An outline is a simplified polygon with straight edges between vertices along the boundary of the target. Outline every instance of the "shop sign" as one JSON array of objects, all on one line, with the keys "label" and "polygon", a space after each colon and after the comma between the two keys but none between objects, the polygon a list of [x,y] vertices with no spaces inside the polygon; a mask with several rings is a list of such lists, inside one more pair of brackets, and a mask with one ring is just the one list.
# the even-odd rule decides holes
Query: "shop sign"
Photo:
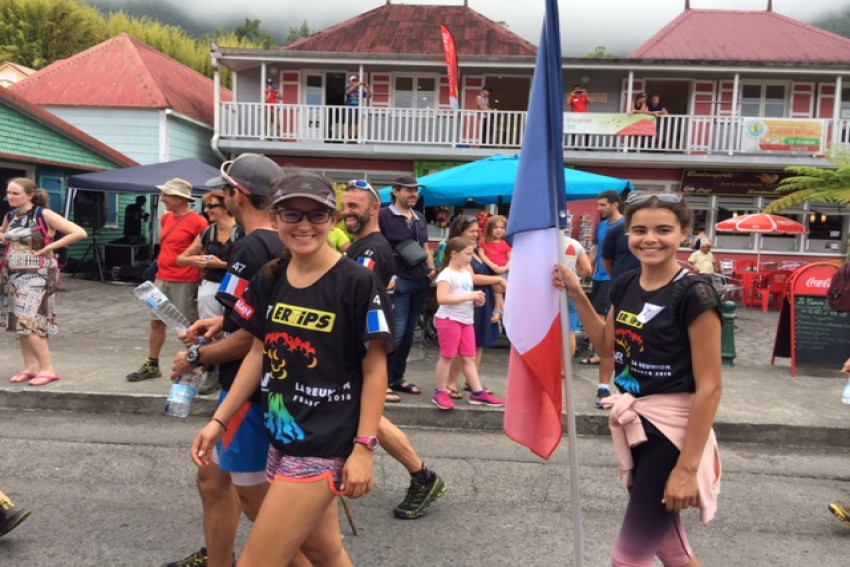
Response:
[{"label": "shop sign", "polygon": [[777,196],[775,191],[782,179],[789,177],[790,173],[759,170],[748,171],[744,170],[731,170],[727,171],[707,170],[684,170],[680,190],[684,195],[730,195],[753,196]]},{"label": "shop sign", "polygon": [[742,146],[742,152],[788,152],[821,153],[825,147],[825,137],[826,129],[824,120],[746,118],[743,121]]},{"label": "shop sign", "polygon": [[590,134],[628,136],[657,136],[657,120],[655,116],[612,113],[600,113],[564,112],[564,134]]}]

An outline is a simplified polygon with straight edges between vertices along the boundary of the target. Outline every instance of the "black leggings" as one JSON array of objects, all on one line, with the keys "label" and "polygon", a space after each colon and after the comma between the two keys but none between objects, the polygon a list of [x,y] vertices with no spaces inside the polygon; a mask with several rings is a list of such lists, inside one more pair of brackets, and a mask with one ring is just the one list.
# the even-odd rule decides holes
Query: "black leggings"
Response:
[{"label": "black leggings", "polygon": [[633,482],[630,488],[630,499],[613,554],[612,563],[615,567],[654,567],[656,554],[666,567],[681,567],[687,565],[693,557],[679,514],[667,512],[662,501],[667,481],[681,453],[654,425],[642,418],[648,441],[631,449],[634,462]]}]

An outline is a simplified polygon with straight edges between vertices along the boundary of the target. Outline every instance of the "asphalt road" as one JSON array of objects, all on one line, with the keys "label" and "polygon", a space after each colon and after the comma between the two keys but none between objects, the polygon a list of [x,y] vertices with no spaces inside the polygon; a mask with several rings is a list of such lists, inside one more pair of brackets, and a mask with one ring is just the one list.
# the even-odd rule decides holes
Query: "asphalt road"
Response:
[{"label": "asphalt road", "polygon": [[[0,540],[0,565],[21,567],[152,566],[182,556],[201,545],[200,510],[187,448],[203,420],[131,415],[0,411],[0,488],[35,511],[28,521]],[[427,517],[414,521],[395,520],[390,510],[402,498],[408,482],[403,469],[383,452],[377,456],[377,491],[351,505],[362,533],[355,538],[344,523],[347,548],[359,566],[574,566],[572,511],[566,447],[562,447],[551,462],[542,462],[498,433],[415,430],[408,432],[424,459],[449,482],[451,489]],[[780,448],[757,445],[727,445],[723,447],[725,475],[718,519],[706,526],[700,525],[695,510],[685,515],[691,541],[704,566],[845,566],[850,531],[827,512],[826,503],[837,500],[850,503],[850,450]],[[624,507],[625,493],[619,485],[610,442],[602,437],[580,438],[579,449],[584,540],[584,566],[607,566]],[[250,525],[243,523],[240,546]]]}]

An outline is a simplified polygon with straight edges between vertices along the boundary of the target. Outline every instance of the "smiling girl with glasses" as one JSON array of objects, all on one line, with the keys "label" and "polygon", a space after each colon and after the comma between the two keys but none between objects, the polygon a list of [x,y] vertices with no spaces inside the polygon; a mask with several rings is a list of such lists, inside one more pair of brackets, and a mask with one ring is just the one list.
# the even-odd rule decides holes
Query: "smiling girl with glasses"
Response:
[{"label": "smiling girl with glasses", "polygon": [[337,217],[334,187],[326,178],[303,170],[287,175],[272,185],[279,234],[289,253],[268,265],[251,282],[248,290],[234,308],[243,328],[253,335],[253,346],[242,364],[230,393],[194,442],[193,457],[200,466],[210,462],[213,445],[224,435],[228,424],[259,385],[266,427],[271,443],[267,467],[270,485],[241,559],[246,564],[288,565],[301,548],[313,565],[350,565],[350,559],[342,546],[336,498],[340,494],[357,498],[371,491],[374,485],[373,458],[387,383],[387,353],[393,349],[390,330],[391,303],[382,286],[366,269],[332,249],[326,241]]}]

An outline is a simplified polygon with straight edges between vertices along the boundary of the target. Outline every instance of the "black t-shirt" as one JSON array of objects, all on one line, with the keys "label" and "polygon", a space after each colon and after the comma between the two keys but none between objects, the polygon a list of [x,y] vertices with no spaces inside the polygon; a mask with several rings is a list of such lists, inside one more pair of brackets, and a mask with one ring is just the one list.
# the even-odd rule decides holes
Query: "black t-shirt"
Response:
[{"label": "black t-shirt", "polygon": [[673,281],[660,289],[649,292],[642,289],[639,283],[640,272],[633,271],[613,282],[610,296],[615,315],[615,350],[614,355],[616,371],[615,383],[620,390],[638,397],[653,394],[695,392],[695,383],[692,366],[691,345],[687,328],[702,313],[713,310],[720,316],[720,302],[712,285],[701,276],[686,275],[685,270]]},{"label": "black t-shirt", "polygon": [[609,229],[602,248],[602,258],[608,260],[613,260],[611,279],[615,280],[627,272],[635,269],[640,270],[641,268],[640,262],[631,251],[628,246],[628,233],[624,222]]},{"label": "black t-shirt", "polygon": [[235,313],[243,318],[243,327],[264,343],[262,398],[265,425],[272,444],[287,455],[319,457],[348,457],[359,423],[363,379],[362,360],[366,354],[369,340],[387,340],[388,350],[392,350],[392,337],[389,322],[392,318],[391,303],[385,291],[375,277],[348,258],[342,258],[314,284],[305,288],[295,288],[289,284],[286,274],[288,263],[272,264],[255,277],[243,299],[236,304]]},{"label": "black t-shirt", "polygon": [[375,232],[354,241],[346,253],[349,258],[372,271],[386,289],[394,273],[394,252],[386,238],[379,232]]},{"label": "black t-shirt", "polygon": [[[230,334],[239,329],[240,318],[232,316],[232,310],[238,300],[243,297],[249,286],[250,281],[261,269],[266,264],[272,260],[281,257],[284,247],[277,232],[270,230],[256,230],[233,243],[230,248],[227,273],[215,297],[225,307],[224,320],[224,332]],[[219,364],[219,378],[222,388],[229,391],[241,364],[241,359]],[[251,400],[260,404],[259,390]]]},{"label": "black t-shirt", "polygon": [[[395,213],[392,206],[382,208],[379,213],[379,223],[381,232],[393,249],[407,240],[415,240],[424,246],[428,243],[427,224],[424,216],[416,211],[412,211],[415,216],[414,222],[408,222],[407,216]],[[423,261],[415,266],[408,266],[398,255],[394,255],[395,259],[395,275],[400,278],[412,280],[420,280],[427,279],[430,271],[427,261]]]},{"label": "black t-shirt", "polygon": [[[238,239],[244,237],[245,233],[243,226],[235,226],[228,237],[227,241],[223,243],[218,240],[218,227],[214,222],[201,234],[202,253],[212,255],[226,262],[229,262],[229,254],[232,244]],[[226,273],[226,268],[218,269],[208,268],[204,270],[204,279],[214,282],[221,283]]]}]

